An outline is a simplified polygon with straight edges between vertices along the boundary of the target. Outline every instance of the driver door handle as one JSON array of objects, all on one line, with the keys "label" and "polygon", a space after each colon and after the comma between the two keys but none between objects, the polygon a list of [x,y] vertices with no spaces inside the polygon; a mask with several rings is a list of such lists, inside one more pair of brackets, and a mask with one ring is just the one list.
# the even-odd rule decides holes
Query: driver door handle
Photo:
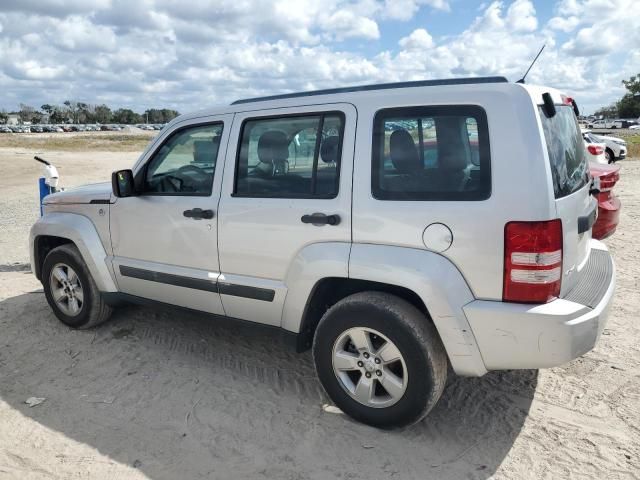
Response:
[{"label": "driver door handle", "polygon": [[195,220],[206,219],[210,219],[214,218],[214,210],[204,210],[200,208],[195,208],[193,209],[184,211],[183,214],[185,217],[194,219]]},{"label": "driver door handle", "polygon": [[306,224],[312,224],[316,226],[327,225],[334,226],[340,224],[340,216],[335,214],[329,215],[322,213],[314,213],[309,215],[309,214],[301,216],[301,221]]}]

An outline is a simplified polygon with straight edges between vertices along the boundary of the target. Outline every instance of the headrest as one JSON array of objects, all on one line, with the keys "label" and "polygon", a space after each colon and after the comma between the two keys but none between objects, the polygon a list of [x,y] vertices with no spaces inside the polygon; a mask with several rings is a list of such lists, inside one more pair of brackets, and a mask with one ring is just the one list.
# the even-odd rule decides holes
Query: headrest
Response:
[{"label": "headrest", "polygon": [[193,146],[194,150],[193,154],[194,158],[194,162],[199,163],[215,163],[219,146],[220,137],[218,136],[210,140],[197,140],[193,142]]},{"label": "headrest", "polygon": [[439,117],[436,123],[436,128],[438,151],[438,159],[439,169],[446,170],[463,170],[469,165],[470,153],[469,141],[466,127],[462,128],[463,119],[459,117]]},{"label": "headrest", "polygon": [[395,169],[400,173],[414,173],[423,170],[423,166],[420,160],[419,152],[411,135],[404,129],[398,129],[393,131],[390,137],[390,158]]},{"label": "headrest", "polygon": [[261,162],[271,164],[274,162],[286,160],[289,155],[288,146],[289,142],[287,136],[284,132],[274,130],[270,130],[263,133],[259,138],[257,150],[258,157]]},{"label": "headrest", "polygon": [[338,156],[339,136],[330,136],[325,138],[321,145],[320,156],[323,162],[328,163],[332,163],[337,162]]}]

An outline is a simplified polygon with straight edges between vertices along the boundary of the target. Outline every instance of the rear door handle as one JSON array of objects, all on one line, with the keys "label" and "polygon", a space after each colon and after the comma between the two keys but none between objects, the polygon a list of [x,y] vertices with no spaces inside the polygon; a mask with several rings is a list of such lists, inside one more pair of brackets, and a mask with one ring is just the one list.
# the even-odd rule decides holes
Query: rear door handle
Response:
[{"label": "rear door handle", "polygon": [[312,224],[317,226],[326,225],[330,225],[334,226],[339,224],[341,220],[339,215],[334,214],[330,215],[327,215],[323,213],[312,213],[314,214],[309,214],[301,216],[301,221],[306,224]]},{"label": "rear door handle", "polygon": [[184,211],[183,214],[185,217],[190,218],[197,220],[204,219],[210,219],[214,218],[214,210],[204,210],[200,208],[195,208],[193,209]]}]

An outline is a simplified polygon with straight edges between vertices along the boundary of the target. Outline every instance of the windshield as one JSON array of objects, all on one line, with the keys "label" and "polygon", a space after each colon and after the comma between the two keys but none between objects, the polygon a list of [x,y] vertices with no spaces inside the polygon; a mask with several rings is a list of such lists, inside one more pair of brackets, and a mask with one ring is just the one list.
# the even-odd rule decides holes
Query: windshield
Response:
[{"label": "windshield", "polygon": [[550,165],[553,179],[555,198],[561,198],[579,190],[588,183],[589,178],[587,161],[584,154],[584,145],[579,126],[572,108],[568,106],[556,106],[556,114],[549,119],[540,106],[540,116],[547,147]]}]

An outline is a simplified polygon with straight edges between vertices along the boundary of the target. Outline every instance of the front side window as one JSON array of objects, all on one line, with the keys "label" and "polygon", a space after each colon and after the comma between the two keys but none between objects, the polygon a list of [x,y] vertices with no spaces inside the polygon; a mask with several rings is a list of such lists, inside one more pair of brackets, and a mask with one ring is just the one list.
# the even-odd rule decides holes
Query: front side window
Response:
[{"label": "front side window", "polygon": [[237,161],[234,195],[252,197],[291,198],[332,198],[337,196],[344,120],[342,113],[319,113],[315,114],[246,120],[243,125]]},{"label": "front side window", "polygon": [[223,127],[221,123],[186,128],[178,131],[171,136],[155,153],[144,172],[143,193],[151,194],[205,196],[211,195],[214,174]]},{"label": "front side window", "polygon": [[451,106],[447,107],[417,107],[389,109],[378,112],[374,121],[372,179],[372,191],[375,198],[383,200],[482,200],[489,197],[491,188],[490,159],[489,142],[486,115],[482,108],[475,106]]}]

